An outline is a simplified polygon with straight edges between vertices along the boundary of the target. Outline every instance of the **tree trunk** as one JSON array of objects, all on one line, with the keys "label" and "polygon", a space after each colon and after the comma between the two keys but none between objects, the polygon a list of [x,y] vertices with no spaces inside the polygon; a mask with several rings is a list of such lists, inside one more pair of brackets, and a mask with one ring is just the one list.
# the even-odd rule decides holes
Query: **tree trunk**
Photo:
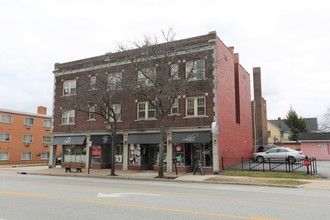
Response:
[{"label": "tree trunk", "polygon": [[164,138],[166,134],[165,132],[164,117],[160,117],[160,140],[159,153],[158,170],[158,178],[163,178],[165,177],[164,172],[163,159],[164,161],[164,142],[165,142]]}]

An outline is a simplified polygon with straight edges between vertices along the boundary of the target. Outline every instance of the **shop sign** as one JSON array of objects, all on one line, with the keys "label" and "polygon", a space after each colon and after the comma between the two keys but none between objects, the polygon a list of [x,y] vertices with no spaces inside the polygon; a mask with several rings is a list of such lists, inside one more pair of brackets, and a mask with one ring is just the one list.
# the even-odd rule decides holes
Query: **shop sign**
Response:
[{"label": "shop sign", "polygon": [[109,136],[103,136],[102,139],[102,141],[104,144],[108,142],[109,138]]},{"label": "shop sign", "polygon": [[101,150],[102,152],[101,148],[102,147],[92,147],[92,156],[101,156]]},{"label": "shop sign", "polygon": [[68,137],[65,141],[64,139],[64,143],[67,144],[71,143],[71,137]]},{"label": "shop sign", "polygon": [[122,161],[122,155],[115,155],[115,162],[121,163]]},{"label": "shop sign", "polygon": [[187,135],[184,139],[183,137],[183,141],[190,142],[195,142],[198,135],[198,133],[193,133],[189,135]]}]

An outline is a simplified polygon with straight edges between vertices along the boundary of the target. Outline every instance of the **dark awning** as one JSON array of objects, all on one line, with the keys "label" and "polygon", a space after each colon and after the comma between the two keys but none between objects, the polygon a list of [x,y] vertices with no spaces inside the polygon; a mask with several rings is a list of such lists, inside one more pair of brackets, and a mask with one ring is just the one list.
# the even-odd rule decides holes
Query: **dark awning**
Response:
[{"label": "dark awning", "polygon": [[128,144],[158,144],[160,141],[160,134],[158,133],[156,134],[129,134],[128,137]]},{"label": "dark awning", "polygon": [[207,143],[211,142],[211,132],[179,132],[177,133],[173,133],[172,142],[175,143]]},{"label": "dark awning", "polygon": [[[91,138],[92,144],[110,144],[112,143],[112,139],[111,135],[92,135]],[[117,138],[116,142],[118,143],[121,143],[123,140],[123,135],[119,134],[118,133]]]},{"label": "dark awning", "polygon": [[53,142],[52,140],[52,145],[79,145],[83,144],[85,140],[85,136],[66,136],[64,137],[54,137]]}]

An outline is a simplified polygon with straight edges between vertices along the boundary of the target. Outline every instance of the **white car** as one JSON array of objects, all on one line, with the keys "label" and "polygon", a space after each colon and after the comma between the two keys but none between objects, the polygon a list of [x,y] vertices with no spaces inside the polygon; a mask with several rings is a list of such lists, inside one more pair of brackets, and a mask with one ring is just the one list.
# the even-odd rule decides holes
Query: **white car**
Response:
[{"label": "white car", "polygon": [[271,162],[274,161],[285,161],[287,160],[288,162],[293,164],[294,163],[298,160],[302,160],[305,159],[305,155],[300,151],[294,150],[289,148],[281,147],[276,147],[264,152],[253,153],[252,158],[255,162],[261,163],[268,160]]}]

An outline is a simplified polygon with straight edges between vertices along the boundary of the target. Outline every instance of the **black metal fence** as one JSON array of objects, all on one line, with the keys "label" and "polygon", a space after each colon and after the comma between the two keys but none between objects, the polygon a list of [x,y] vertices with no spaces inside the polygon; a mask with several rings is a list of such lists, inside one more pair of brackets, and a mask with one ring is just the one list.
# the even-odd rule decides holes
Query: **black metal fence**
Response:
[{"label": "black metal fence", "polygon": [[263,162],[259,162],[255,161],[250,158],[243,158],[245,157],[237,158],[232,158],[222,157],[221,165],[223,170],[229,170],[252,171],[269,171],[292,172],[303,172],[312,175],[317,175],[317,163],[316,158],[310,158],[301,160],[297,160],[293,163],[288,160],[282,161],[281,162],[274,160],[269,159],[265,159]]}]

